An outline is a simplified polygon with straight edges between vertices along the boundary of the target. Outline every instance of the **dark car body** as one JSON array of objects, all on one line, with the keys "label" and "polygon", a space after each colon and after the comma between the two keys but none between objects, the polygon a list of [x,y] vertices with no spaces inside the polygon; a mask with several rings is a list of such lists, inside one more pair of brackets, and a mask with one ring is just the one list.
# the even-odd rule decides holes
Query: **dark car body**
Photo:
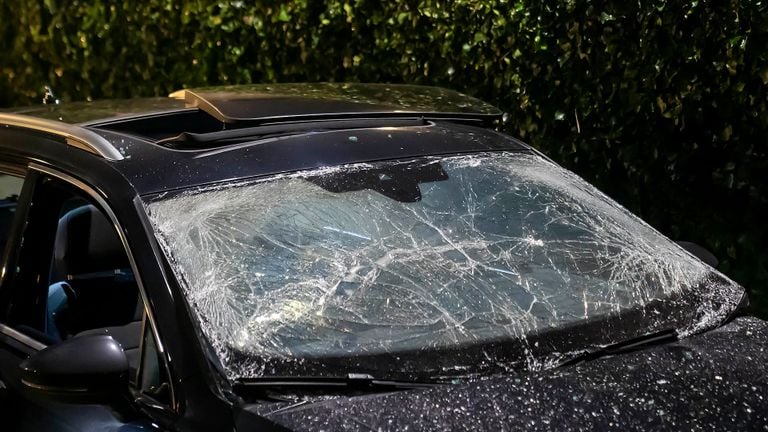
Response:
[{"label": "dark car body", "polygon": [[[185,281],[151,210],[153,203],[181,196],[190,190],[214,190],[220,184],[256,181],[332,167],[473,154],[518,154],[551,164],[540,152],[499,132],[503,114],[487,104],[451,91],[410,86],[320,84],[232,87],[177,93],[175,98],[64,104],[29,108],[0,114],[0,173],[19,179],[20,191],[9,200],[0,291],[0,422],[14,430],[404,430],[763,429],[768,423],[765,397],[768,326],[756,317],[737,317],[746,301],[744,290],[714,271],[703,284],[716,287],[717,294],[673,293],[670,303],[651,298],[640,307],[572,323],[563,328],[544,328],[523,336],[512,345],[497,344],[494,349],[513,359],[508,365],[490,362],[485,371],[464,375],[450,373],[435,383],[418,374],[418,362],[447,362],[425,350],[347,358],[308,359],[283,370],[284,360],[262,364],[281,373],[234,377],[209,329],[208,318],[195,306]],[[57,298],[95,314],[93,318],[71,317],[51,305]],[[403,363],[413,366],[383,378],[359,373]],[[455,353],[456,361],[471,365],[479,355],[494,356],[479,348]],[[106,355],[108,350],[128,352],[131,376],[113,374],[123,369],[122,354]],[[117,288],[106,297],[88,285],[95,280]],[[335,371],[349,370],[350,375],[323,376],[325,365]],[[72,259],[68,254],[76,248],[86,248],[86,258]],[[664,316],[658,325],[639,325],[650,316]],[[73,347],[64,354],[45,356],[64,344]],[[108,254],[120,262],[95,268]],[[524,367],[530,356],[550,360]],[[86,217],[87,229],[68,221]],[[89,385],[77,390],[78,372]],[[98,347],[102,352],[92,357],[87,347]],[[88,368],[91,363],[103,368],[101,375]],[[109,380],[123,378],[118,389]],[[120,294],[131,304],[117,304]],[[65,326],[50,322],[69,318]]]}]

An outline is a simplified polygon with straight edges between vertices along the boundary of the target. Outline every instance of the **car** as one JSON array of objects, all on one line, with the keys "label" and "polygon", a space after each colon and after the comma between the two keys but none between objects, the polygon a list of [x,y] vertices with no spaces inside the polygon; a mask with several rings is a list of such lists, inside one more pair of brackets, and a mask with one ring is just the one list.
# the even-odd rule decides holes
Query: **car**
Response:
[{"label": "car", "polygon": [[505,116],[498,108],[451,90],[410,85],[321,83],[230,86],[183,90],[162,98],[48,104],[0,112],[0,245],[3,251],[0,291],[0,414],[3,430],[112,431],[410,430],[761,429],[768,427],[768,323],[749,314],[746,290],[716,270],[713,257],[694,244],[673,242],[573,173],[561,167],[534,148],[504,133]]}]

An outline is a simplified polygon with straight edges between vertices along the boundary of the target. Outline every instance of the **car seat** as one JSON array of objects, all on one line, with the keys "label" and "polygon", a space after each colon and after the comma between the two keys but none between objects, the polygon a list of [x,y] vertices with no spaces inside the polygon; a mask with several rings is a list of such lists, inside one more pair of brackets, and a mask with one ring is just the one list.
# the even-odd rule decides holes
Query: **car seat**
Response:
[{"label": "car seat", "polygon": [[143,315],[143,304],[126,252],[113,224],[94,205],[86,204],[68,211],[59,220],[55,238],[53,262],[51,268],[51,282],[48,293],[48,312],[46,334],[60,340],[87,334],[109,334],[122,345],[133,367],[137,364],[139,343],[141,338],[141,322]]}]

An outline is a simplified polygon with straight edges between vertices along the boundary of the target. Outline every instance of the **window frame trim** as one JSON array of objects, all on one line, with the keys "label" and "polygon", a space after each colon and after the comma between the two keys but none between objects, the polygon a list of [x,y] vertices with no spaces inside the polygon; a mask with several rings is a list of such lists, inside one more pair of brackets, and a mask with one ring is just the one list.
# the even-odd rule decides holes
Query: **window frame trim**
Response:
[{"label": "window frame trim", "polygon": [[16,341],[36,351],[43,350],[49,346],[37,340],[32,337],[18,331],[4,323],[0,322],[0,333],[15,340]]}]

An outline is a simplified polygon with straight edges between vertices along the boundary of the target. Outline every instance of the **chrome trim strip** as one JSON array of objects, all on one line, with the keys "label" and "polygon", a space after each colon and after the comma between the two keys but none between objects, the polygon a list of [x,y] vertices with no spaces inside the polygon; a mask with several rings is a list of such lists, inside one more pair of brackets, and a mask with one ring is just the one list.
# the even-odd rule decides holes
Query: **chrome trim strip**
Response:
[{"label": "chrome trim strip", "polygon": [[4,324],[0,323],[0,333],[4,334],[29,347],[39,351],[48,347],[44,344],[14,329]]},{"label": "chrome trim strip", "polygon": [[22,384],[28,387],[48,392],[73,393],[84,393],[88,392],[88,388],[65,388],[48,386],[36,384],[28,381],[24,379],[21,379]]},{"label": "chrome trim strip", "polygon": [[20,128],[29,129],[54,135],[64,138],[69,146],[81,149],[100,156],[106,159],[116,161],[124,159],[123,155],[103,137],[94,132],[81,127],[53,120],[49,120],[18,114],[0,113],[0,125]]},{"label": "chrome trim strip", "polygon": [[[136,276],[136,280],[142,300],[144,304],[145,313],[150,323],[150,328],[155,339],[158,351],[162,354],[166,353],[161,339],[157,331],[157,327],[153,313],[149,306],[149,302],[143,282],[132,252],[123,231],[120,226],[116,216],[100,192],[87,184],[69,175],[31,161],[29,165],[30,169],[49,175],[71,184],[88,194],[92,198],[100,205],[107,215],[112,223],[127,253],[131,268]],[[176,402],[175,392],[170,372],[170,368],[165,360],[166,356],[164,354],[162,357],[169,380],[169,385],[171,397],[171,406],[176,407]]]}]

